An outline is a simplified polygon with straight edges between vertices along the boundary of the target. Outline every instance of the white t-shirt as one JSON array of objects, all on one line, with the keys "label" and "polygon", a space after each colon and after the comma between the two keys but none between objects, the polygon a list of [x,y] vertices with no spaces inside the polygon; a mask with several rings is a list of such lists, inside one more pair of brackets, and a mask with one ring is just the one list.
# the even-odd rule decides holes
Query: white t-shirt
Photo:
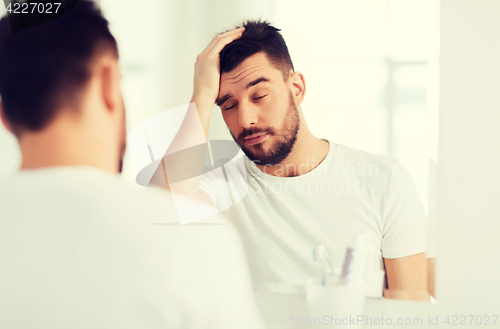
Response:
[{"label": "white t-shirt", "polygon": [[[180,226],[171,196],[168,192],[154,189],[138,190],[121,182],[119,177],[91,167],[59,167],[19,172],[0,184],[0,328],[20,328],[61,329],[74,328],[141,328],[262,328],[262,321],[256,307],[250,278],[242,247],[234,227],[220,218],[184,226]],[[195,207],[203,206],[193,201]]]},{"label": "white t-shirt", "polygon": [[[278,177],[264,173],[241,152],[249,192],[240,201],[236,197],[234,207],[227,197],[226,182],[211,175],[203,175],[200,188],[210,195],[220,210],[231,219],[240,232],[247,252],[254,283],[257,289],[276,291],[287,290],[286,285],[298,292],[302,291],[306,278],[321,275],[322,271],[319,263],[313,261],[312,248],[323,243],[331,257],[335,268],[340,269],[344,260],[346,248],[352,245],[355,235],[359,233],[367,234],[369,247],[376,258],[370,271],[384,270],[383,258],[397,258],[426,252],[427,218],[411,176],[396,160],[330,142],[330,149],[325,159],[315,168],[304,175],[293,177]],[[241,168],[231,168],[239,161],[233,160],[226,165],[226,172],[242,172]],[[241,181],[235,184],[235,178],[229,175],[229,186],[241,185]]]}]

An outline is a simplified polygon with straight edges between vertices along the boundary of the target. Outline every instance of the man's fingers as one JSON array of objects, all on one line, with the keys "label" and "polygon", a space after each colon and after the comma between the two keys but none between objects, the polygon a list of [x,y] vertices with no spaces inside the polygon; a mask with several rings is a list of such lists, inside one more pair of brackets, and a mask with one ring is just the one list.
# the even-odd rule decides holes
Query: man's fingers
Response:
[{"label": "man's fingers", "polygon": [[[244,28],[238,28],[216,36],[211,41],[203,51],[203,52],[198,55],[195,64],[193,97],[209,100],[212,105],[215,103],[219,90],[220,77],[219,64],[220,51],[228,44],[242,35]],[[209,106],[210,110],[212,106]]]},{"label": "man's fingers", "polygon": [[244,27],[239,27],[241,28],[234,29],[220,34],[215,37],[216,39],[217,37],[222,38],[232,34],[242,33],[245,29]]},{"label": "man's fingers", "polygon": [[203,61],[211,58],[214,56],[219,56],[220,53],[225,46],[235,40],[241,37],[245,29],[246,28],[242,27],[218,35],[214,37],[204,50],[204,51],[197,56],[195,65],[201,60]]},{"label": "man's fingers", "polygon": [[[220,52],[223,48],[223,47],[241,36],[245,29],[246,28],[242,27],[237,29],[236,29],[220,34],[213,38],[205,50],[208,52],[214,51],[214,48],[220,49],[217,51]],[[223,42],[223,45],[221,49],[220,47],[220,43]]]},{"label": "man's fingers", "polygon": [[217,43],[213,46],[212,51],[213,52],[219,54],[225,46],[237,39],[238,39],[242,36],[242,32],[240,32],[238,33],[229,35],[223,38],[219,39]]}]

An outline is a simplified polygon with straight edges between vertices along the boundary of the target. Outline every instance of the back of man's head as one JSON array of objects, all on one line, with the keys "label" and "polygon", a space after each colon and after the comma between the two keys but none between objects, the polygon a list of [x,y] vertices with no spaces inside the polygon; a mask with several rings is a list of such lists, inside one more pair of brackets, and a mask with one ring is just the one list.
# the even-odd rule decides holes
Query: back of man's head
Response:
[{"label": "back of man's head", "polygon": [[[48,125],[63,109],[78,112],[81,100],[83,88],[91,76],[92,62],[101,51],[109,51],[118,58],[117,44],[108,27],[108,22],[90,0],[80,0],[75,7],[56,19],[19,32],[13,32],[7,17],[3,17],[0,22],[0,93],[4,116],[14,134],[19,135],[25,131],[39,131]],[[24,17],[31,22],[26,22],[32,26],[43,19],[42,14],[35,14]],[[27,3],[36,2],[28,0]]]},{"label": "back of man's head", "polygon": [[250,20],[245,22],[241,25],[245,30],[240,38],[225,46],[220,55],[220,69],[221,73],[226,73],[231,71],[252,55],[262,52],[266,54],[267,58],[276,68],[282,72],[286,81],[291,69],[294,70],[292,61],[286,44],[282,36],[279,32],[280,30],[271,25],[265,21],[254,21]]}]

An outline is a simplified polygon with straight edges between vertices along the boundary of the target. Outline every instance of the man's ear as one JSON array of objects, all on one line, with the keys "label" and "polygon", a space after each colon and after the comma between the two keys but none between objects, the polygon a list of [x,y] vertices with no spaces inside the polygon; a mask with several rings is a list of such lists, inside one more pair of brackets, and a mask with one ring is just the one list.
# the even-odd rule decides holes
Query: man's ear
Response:
[{"label": "man's ear", "polygon": [[5,115],[3,105],[1,101],[0,102],[0,119],[4,126],[10,133],[14,134],[13,130],[8,121]]},{"label": "man's ear", "polygon": [[305,84],[305,80],[304,75],[300,72],[293,72],[289,77],[292,89],[293,95],[295,99],[297,105],[301,104],[305,96],[306,87]]},{"label": "man's ear", "polygon": [[102,90],[102,97],[105,107],[110,111],[115,111],[119,107],[121,95],[120,90],[120,74],[118,65],[117,61],[107,56],[102,58],[101,62],[98,69],[98,74],[100,75]]}]

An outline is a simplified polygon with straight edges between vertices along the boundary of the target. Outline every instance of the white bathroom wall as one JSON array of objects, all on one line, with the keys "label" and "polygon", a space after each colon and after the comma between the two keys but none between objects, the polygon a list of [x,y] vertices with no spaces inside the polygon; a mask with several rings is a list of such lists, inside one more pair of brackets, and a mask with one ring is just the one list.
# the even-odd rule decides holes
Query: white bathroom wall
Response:
[{"label": "white bathroom wall", "polygon": [[440,147],[438,232],[437,291],[438,300],[458,311],[467,311],[471,314],[499,314],[500,306],[500,238],[500,70],[500,0],[442,0],[441,66]]},{"label": "white bathroom wall", "polygon": [[[420,328],[443,328],[461,323],[469,328],[499,327],[500,293],[500,206],[500,45],[500,0],[441,0],[440,126],[438,185],[438,256],[436,260],[436,304],[408,301],[386,301],[382,303],[374,300],[367,301],[365,310],[368,316],[422,319],[422,325],[414,326]],[[438,321],[438,325],[429,324],[430,319]],[[381,328],[374,325],[363,328]]]}]

